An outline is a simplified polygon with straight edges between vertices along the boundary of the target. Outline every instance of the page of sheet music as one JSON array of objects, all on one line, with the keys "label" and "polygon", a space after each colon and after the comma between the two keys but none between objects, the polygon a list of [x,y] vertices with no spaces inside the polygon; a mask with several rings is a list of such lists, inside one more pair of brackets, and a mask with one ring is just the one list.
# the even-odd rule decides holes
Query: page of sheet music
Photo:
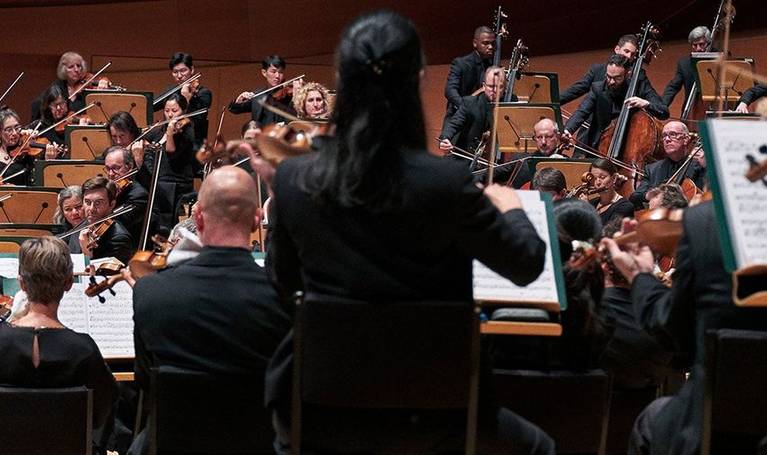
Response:
[{"label": "page of sheet music", "polygon": [[[0,276],[11,279],[18,279],[18,256],[14,257],[6,257],[0,258]],[[83,254],[70,254],[73,262],[73,273],[83,272],[85,268],[85,258]]]},{"label": "page of sheet music", "polygon": [[750,155],[760,162],[767,159],[767,154],[760,153],[759,148],[767,145],[767,122],[713,119],[708,121],[708,129],[713,147],[713,155],[720,185],[736,262],[738,269],[753,264],[767,264],[767,187],[760,181],[751,183],[744,175],[749,168],[749,163],[746,157]]},{"label": "page of sheet music", "polygon": [[548,220],[546,214],[546,205],[540,198],[540,194],[536,191],[517,191],[527,215],[539,235],[546,245],[545,265],[542,273],[534,282],[524,287],[516,285],[509,280],[497,274],[477,260],[473,260],[473,295],[475,300],[484,301],[522,302],[546,303],[559,301],[558,297],[555,273],[550,244]]},{"label": "page of sheet music", "polygon": [[86,284],[74,284],[71,290],[64,295],[59,308],[59,316],[62,323],[76,331],[90,334],[96,343],[104,357],[134,357],[133,332],[132,289],[126,282],[119,282],[113,288],[116,295],[104,292],[105,302],[101,304],[97,297],[90,298],[85,295]]}]

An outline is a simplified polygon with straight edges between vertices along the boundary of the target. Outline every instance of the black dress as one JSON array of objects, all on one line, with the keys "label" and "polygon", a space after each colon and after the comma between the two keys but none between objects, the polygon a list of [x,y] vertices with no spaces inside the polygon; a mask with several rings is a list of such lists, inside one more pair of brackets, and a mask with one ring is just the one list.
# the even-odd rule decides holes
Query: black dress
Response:
[{"label": "black dress", "polygon": [[[75,332],[67,328],[42,328],[20,327],[0,322],[0,384],[11,386],[35,388],[52,388],[85,386],[93,390],[93,404],[94,428],[99,428],[108,423],[116,396],[116,387],[114,379],[97,346],[89,335]],[[40,362],[36,368],[33,363],[33,343],[36,336],[38,340]]]},{"label": "black dress", "polygon": [[[599,213],[599,216],[603,226],[607,225],[610,221],[616,217],[622,219],[625,217],[634,218],[634,205],[628,200],[622,197],[614,202],[605,210]],[[598,209],[599,199],[591,202],[594,207]]]}]

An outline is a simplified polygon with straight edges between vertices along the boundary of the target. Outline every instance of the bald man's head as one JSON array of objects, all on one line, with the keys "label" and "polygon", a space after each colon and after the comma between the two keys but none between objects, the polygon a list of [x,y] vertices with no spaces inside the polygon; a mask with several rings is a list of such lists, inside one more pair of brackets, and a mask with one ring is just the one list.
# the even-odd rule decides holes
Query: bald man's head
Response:
[{"label": "bald man's head", "polygon": [[559,137],[558,124],[547,118],[543,118],[534,125],[534,137],[539,152],[540,152],[547,156],[553,154],[559,145]]},{"label": "bald man's head", "polygon": [[257,209],[258,195],[256,185],[252,177],[246,172],[239,168],[231,166],[226,166],[212,172],[203,182],[199,192],[197,216],[202,218],[204,229],[208,230],[221,228],[235,230],[241,229],[250,233],[253,227]]}]

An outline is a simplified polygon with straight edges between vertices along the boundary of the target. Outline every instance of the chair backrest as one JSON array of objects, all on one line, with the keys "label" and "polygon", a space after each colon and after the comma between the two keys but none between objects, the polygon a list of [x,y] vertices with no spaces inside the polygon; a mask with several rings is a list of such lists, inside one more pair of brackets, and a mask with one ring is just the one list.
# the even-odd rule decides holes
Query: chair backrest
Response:
[{"label": "chair backrest", "polygon": [[47,453],[54,453],[64,455],[92,454],[92,392],[84,387],[39,389],[0,387],[0,422],[5,422],[5,430],[0,432],[0,452],[4,455],[23,455]]},{"label": "chair backrest", "polygon": [[606,444],[611,387],[610,377],[602,370],[593,370],[582,372],[557,371],[505,370],[495,369],[494,373],[495,393],[499,405],[504,406],[539,426],[557,442],[557,453],[604,453]]},{"label": "chair backrest", "polygon": [[749,439],[755,442],[767,434],[767,419],[764,414],[767,407],[767,395],[764,390],[767,382],[767,332],[728,329],[708,330],[706,337],[705,385],[703,427],[702,453],[708,453],[712,444],[716,444],[717,435],[731,435],[733,440]]},{"label": "chair backrest", "polygon": [[299,308],[295,324],[301,340],[301,395],[304,402],[320,405],[360,408],[466,409],[468,399],[473,323],[473,305],[467,302],[386,302],[374,303],[323,297],[309,294]]},{"label": "chair backrest", "polygon": [[246,376],[221,376],[169,366],[162,366],[152,370],[151,405],[149,424],[149,441],[150,453],[220,454],[235,454],[272,453],[274,436],[270,416],[264,406],[264,372]]}]

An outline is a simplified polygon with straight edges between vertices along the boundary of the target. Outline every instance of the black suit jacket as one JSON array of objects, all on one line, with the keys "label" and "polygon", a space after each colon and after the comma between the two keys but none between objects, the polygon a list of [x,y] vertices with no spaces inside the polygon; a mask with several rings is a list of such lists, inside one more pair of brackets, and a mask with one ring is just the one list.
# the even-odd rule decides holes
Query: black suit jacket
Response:
[{"label": "black suit jacket", "polygon": [[450,117],[458,110],[462,103],[462,98],[471,94],[481,86],[484,78],[484,72],[493,63],[488,59],[482,59],[476,51],[472,51],[470,54],[456,58],[452,61],[450,66],[444,93],[447,100],[446,116],[445,121]]},{"label": "black suit jacket", "polygon": [[707,329],[728,328],[754,330],[767,330],[767,310],[736,307],[732,301],[732,277],[724,268],[716,218],[713,203],[707,202],[686,210],[683,222],[684,232],[676,254],[676,268],[671,289],[667,288],[651,274],[641,274],[633,281],[631,293],[635,313],[640,324],[664,349],[672,352],[689,354],[695,360],[690,377],[680,391],[662,410],[655,421],[651,423],[653,454],[689,454],[698,453],[700,446],[702,419],[704,373],[704,336]]},{"label": "black suit jacket", "polygon": [[[314,164],[317,154],[286,160],[279,166],[273,182],[274,198],[267,266],[280,291],[287,295],[296,290],[367,300],[470,300],[472,296],[472,258],[478,259],[502,275],[521,285],[529,283],[541,273],[544,259],[545,246],[522,210],[516,209],[501,215],[473,182],[472,176],[463,164],[431,156],[422,150],[400,154],[392,152],[391,159],[401,160],[404,177],[402,188],[403,201],[396,208],[375,214],[362,208],[346,209],[318,204],[313,197],[297,187],[296,177]],[[290,368],[292,344],[286,339],[276,353],[267,376],[267,402],[289,402]]]},{"label": "black suit jacket", "polygon": [[205,247],[196,258],[177,266],[140,279],[135,285],[133,293],[136,380],[142,389],[149,390],[149,369],[154,366],[169,365],[215,374],[228,375],[252,374],[264,370],[276,346],[290,328],[289,318],[277,305],[276,295],[261,267],[257,265],[249,251],[239,248]]},{"label": "black suit jacket", "polygon": [[[568,103],[576,99],[589,92],[590,88],[593,83],[603,81],[606,75],[607,63],[595,63],[597,64],[592,64],[582,78],[574,83],[560,94],[560,104],[563,105]],[[645,69],[641,69],[639,80],[642,81],[646,81],[649,85],[649,80],[647,80]]]},{"label": "black suit jacket", "polygon": [[[261,100],[268,104],[293,115],[297,115],[292,103],[292,95],[279,100],[275,100],[272,95],[275,92],[270,92],[269,94],[255,97],[250,100],[240,103],[231,102],[228,107],[229,111],[235,114],[240,114],[250,112],[252,120],[256,121],[259,127],[262,127],[271,124],[281,122],[287,122],[287,119],[263,107],[259,100]],[[266,89],[266,87],[261,87],[252,92],[258,93]]]},{"label": "black suit jacket", "polygon": [[[644,171],[646,177],[641,180],[634,192],[630,195],[629,199],[637,209],[642,209],[645,202],[647,202],[645,198],[648,191],[664,183],[677,171],[684,161],[675,162],[668,158],[665,158],[648,165]],[[695,159],[690,164],[685,173],[685,177],[689,178],[701,189],[705,188],[706,178],[706,169],[700,166]]]},{"label": "black suit jacket", "polygon": [[695,75],[691,57],[692,56],[688,55],[678,59],[675,75],[665,88],[662,98],[665,105],[668,106],[672,103],[677,93],[684,87],[685,91],[685,97],[683,103],[686,103],[692,86],[695,82]]},{"label": "black suit jacket", "polygon": [[134,181],[117,195],[116,202],[116,207],[123,205],[133,205],[133,210],[122,215],[117,218],[129,232],[132,238],[134,248],[138,250],[138,243],[140,240],[141,232],[148,202],[148,192],[140,183]]},{"label": "black suit jacket", "polygon": [[[205,108],[210,108],[213,96],[211,90],[201,85],[200,85],[194,95],[190,98],[187,110],[188,113],[196,111]],[[207,137],[209,125],[208,113],[204,113],[190,118],[194,127],[195,147],[198,148]],[[164,107],[164,103],[159,103],[154,106],[154,112],[161,111]],[[166,92],[172,89],[176,86],[168,86]]]},{"label": "black suit jacket", "polygon": [[[624,96],[618,96],[617,99],[609,94],[606,87],[606,81],[602,81],[593,83],[587,96],[567,123],[565,129],[571,133],[577,130],[588,117],[593,115],[586,137],[586,142],[593,147],[597,147],[602,133],[607,127],[611,121],[619,116],[623,104]],[[656,118],[663,120],[669,117],[668,109],[651,85],[648,80],[639,78],[635,95],[651,103],[644,109]]]},{"label": "black suit jacket", "polygon": [[747,105],[752,103],[758,99],[762,97],[767,96],[767,85],[763,84],[759,84],[749,89],[744,93],[739,101],[747,104]]},{"label": "black suit jacket", "polygon": [[449,139],[454,145],[465,150],[473,150],[478,145],[482,138],[484,132],[488,131],[492,124],[492,115],[493,111],[492,104],[484,93],[474,96],[467,96],[462,99],[462,103],[460,107],[450,119],[445,122],[440,137]]},{"label": "black suit jacket", "polygon": [[[123,263],[127,265],[134,251],[133,240],[130,234],[124,226],[119,221],[115,221],[112,225],[102,236],[97,243],[97,247],[92,250],[92,259],[99,259],[109,257],[115,257]],[[82,253],[79,241],[79,234],[74,234],[68,237],[68,243],[71,253],[78,254]]]}]

